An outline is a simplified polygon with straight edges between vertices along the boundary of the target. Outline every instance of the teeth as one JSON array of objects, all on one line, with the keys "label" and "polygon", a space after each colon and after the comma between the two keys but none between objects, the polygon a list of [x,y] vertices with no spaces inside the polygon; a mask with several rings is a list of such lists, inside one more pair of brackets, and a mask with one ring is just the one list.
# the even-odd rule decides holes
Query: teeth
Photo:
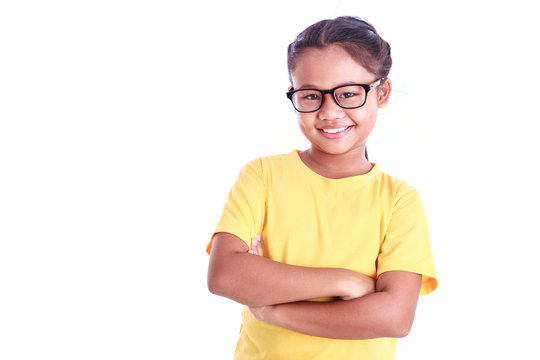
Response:
[{"label": "teeth", "polygon": [[333,134],[340,132],[341,132],[347,129],[347,127],[342,127],[344,128],[330,129],[323,129],[322,128],[323,132]]}]

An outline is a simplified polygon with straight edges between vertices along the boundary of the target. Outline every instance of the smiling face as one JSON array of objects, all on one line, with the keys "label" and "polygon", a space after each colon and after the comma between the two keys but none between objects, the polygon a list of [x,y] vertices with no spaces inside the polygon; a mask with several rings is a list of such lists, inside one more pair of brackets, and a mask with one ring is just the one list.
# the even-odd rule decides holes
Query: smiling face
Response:
[{"label": "smiling face", "polygon": [[[354,109],[345,109],[338,106],[331,94],[325,94],[321,108],[317,111],[309,113],[297,113],[300,127],[303,133],[312,145],[311,150],[312,155],[319,154],[364,156],[365,143],[375,125],[378,108],[386,106],[391,89],[389,80],[385,80],[379,87],[375,88],[369,92],[364,106]],[[300,55],[291,74],[293,89],[313,88],[325,90],[348,84],[370,84],[377,80],[377,76],[368,71],[351,57],[341,46],[331,45],[323,48],[310,48]]]}]

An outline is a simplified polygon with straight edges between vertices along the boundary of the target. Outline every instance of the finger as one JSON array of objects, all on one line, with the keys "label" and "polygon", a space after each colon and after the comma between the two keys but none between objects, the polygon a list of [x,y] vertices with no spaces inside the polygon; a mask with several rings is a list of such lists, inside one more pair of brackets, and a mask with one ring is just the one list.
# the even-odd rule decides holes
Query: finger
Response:
[{"label": "finger", "polygon": [[257,236],[257,248],[256,246],[257,254],[260,256],[264,256],[262,245],[261,240],[262,242],[260,234],[258,235]]},{"label": "finger", "polygon": [[247,252],[254,255],[260,255],[258,254],[257,245],[257,237],[255,237],[251,239],[251,249]]},{"label": "finger", "polygon": [[256,237],[255,237],[251,239],[251,250],[247,251],[250,252],[248,253],[255,254],[256,242]]}]

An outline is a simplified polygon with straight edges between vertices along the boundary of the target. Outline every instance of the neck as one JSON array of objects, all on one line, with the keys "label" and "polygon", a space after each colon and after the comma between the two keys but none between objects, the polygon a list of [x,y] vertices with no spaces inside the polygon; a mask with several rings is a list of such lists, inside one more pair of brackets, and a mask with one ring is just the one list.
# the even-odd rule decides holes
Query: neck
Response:
[{"label": "neck", "polygon": [[313,147],[300,153],[300,156],[303,162],[313,171],[324,177],[331,178],[342,178],[366,174],[372,169],[372,165],[365,156],[365,147],[364,146],[344,154],[331,154],[323,152]]}]

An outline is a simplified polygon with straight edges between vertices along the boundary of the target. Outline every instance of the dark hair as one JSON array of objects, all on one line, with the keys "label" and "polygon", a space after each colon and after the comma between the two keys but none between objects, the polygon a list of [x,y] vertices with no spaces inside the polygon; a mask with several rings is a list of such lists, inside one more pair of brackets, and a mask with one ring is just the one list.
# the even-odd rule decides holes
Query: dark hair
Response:
[{"label": "dark hair", "polygon": [[298,57],[306,50],[313,47],[318,48],[322,48],[329,45],[335,44],[340,46],[349,53],[352,58],[369,71],[374,74],[379,78],[384,78],[388,76],[392,65],[391,51],[390,46],[387,42],[383,40],[372,25],[366,21],[356,17],[344,16],[338,18],[320,21],[310,26],[300,33],[293,42],[289,45],[287,61],[289,76],[291,78],[291,74],[295,67]]}]

